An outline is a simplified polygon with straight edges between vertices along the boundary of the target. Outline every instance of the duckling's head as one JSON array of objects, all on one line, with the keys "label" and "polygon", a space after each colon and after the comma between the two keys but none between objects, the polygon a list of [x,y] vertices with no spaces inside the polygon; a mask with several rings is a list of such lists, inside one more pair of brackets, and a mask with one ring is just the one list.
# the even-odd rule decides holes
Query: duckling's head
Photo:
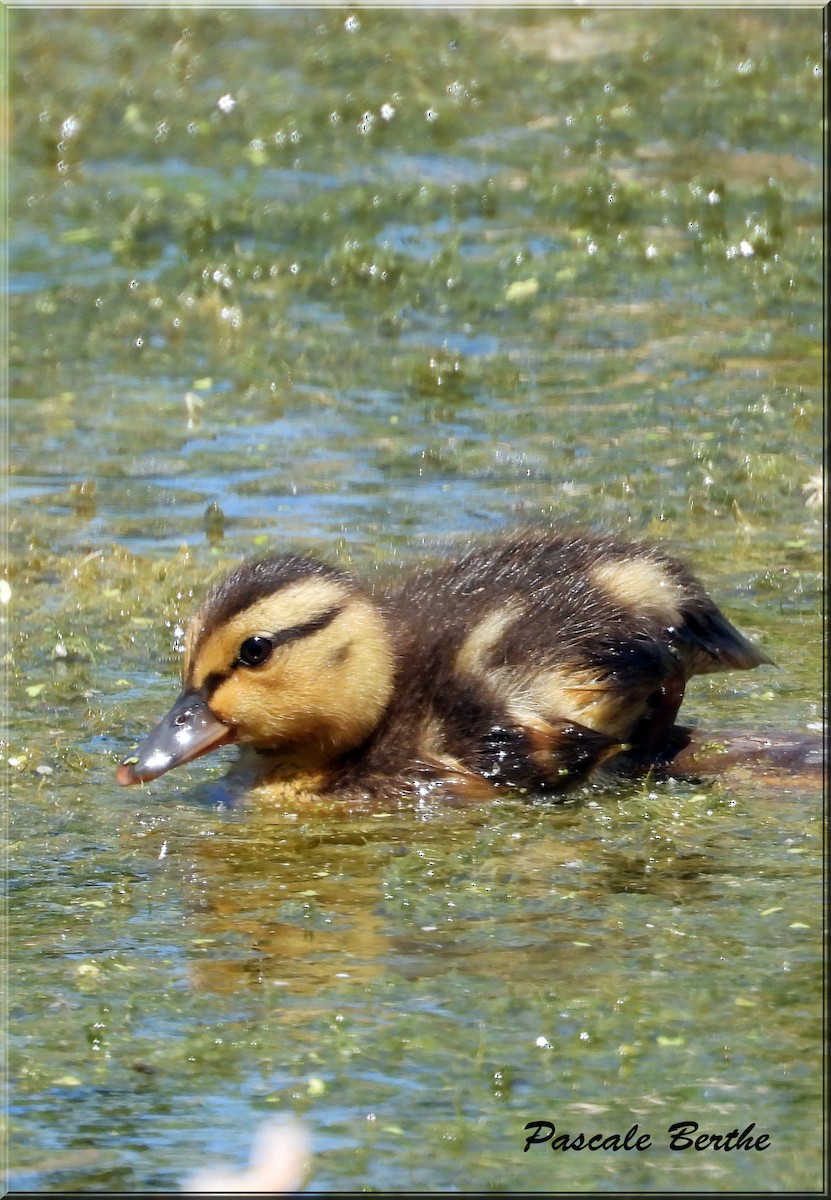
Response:
[{"label": "duckling's head", "polygon": [[240,742],[291,760],[299,766],[317,770],[361,744],[377,725],[391,695],[394,669],[391,642],[382,613],[357,583],[340,570],[294,554],[245,564],[211,589],[190,624],[186,635],[183,691],[171,710],[144,742],[118,769],[117,780],[124,785],[150,780],[221,745]]}]

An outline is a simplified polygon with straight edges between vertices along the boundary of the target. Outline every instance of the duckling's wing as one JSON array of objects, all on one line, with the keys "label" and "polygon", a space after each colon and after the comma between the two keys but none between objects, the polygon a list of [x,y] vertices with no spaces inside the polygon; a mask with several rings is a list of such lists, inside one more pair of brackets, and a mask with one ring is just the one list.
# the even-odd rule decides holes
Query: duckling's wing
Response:
[{"label": "duckling's wing", "polygon": [[537,720],[533,726],[525,726],[525,733],[532,746],[531,759],[542,777],[544,791],[560,791],[578,784],[610,758],[614,758],[624,747],[618,739],[589,728],[576,721],[547,721]]},{"label": "duckling's wing", "polygon": [[521,729],[494,727],[488,740],[487,751],[492,767],[488,775],[495,780],[519,786],[528,786],[547,792],[557,792],[570,788],[583,781],[607,760],[618,754],[625,748],[618,739],[574,721],[536,719],[532,721],[526,721]]},{"label": "duckling's wing", "polygon": [[763,664],[774,665],[772,659],[736,629],[712,602],[705,602],[683,609],[683,622],[669,631],[671,644],[682,660],[687,678],[694,674],[705,674],[733,668],[750,669]]}]

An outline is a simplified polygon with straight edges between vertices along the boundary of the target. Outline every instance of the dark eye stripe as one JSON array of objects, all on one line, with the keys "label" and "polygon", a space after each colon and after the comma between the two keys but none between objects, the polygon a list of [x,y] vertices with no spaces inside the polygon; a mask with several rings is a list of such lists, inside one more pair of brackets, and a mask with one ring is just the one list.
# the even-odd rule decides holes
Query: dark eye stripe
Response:
[{"label": "dark eye stripe", "polygon": [[336,605],[313,618],[307,621],[270,634],[272,644],[276,647],[320,631],[332,623],[343,610],[343,606]]},{"label": "dark eye stripe", "polygon": [[223,672],[213,672],[206,676],[201,685],[199,690],[207,702],[209,702],[214,693],[220,685],[228,679],[232,673],[231,671]]},{"label": "dark eye stripe", "polygon": [[[269,635],[273,646],[278,647],[320,631],[332,623],[343,610],[342,606],[338,605],[331,608],[305,622],[284,629]],[[205,698],[209,700],[219,686],[229,678],[241,663],[235,662],[230,670],[224,672],[220,671],[213,672],[206,676],[200,689]]]}]

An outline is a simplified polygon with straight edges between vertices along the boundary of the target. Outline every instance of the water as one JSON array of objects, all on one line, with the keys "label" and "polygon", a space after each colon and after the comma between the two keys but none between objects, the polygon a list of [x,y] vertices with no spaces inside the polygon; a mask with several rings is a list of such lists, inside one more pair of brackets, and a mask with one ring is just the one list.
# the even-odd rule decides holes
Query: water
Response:
[{"label": "water", "polygon": [[[9,15],[13,107],[10,262],[9,685],[11,1187],[43,1191],[168,1190],[209,1158],[244,1164],[255,1126],[274,1115],[297,1115],[312,1135],[312,1190],[801,1190],[820,1186],[820,786],[811,774],[589,790],[561,806],[506,796],[490,806],[345,813],[332,804],[225,807],[216,797],[231,751],[139,790],[117,788],[113,767],[176,694],[177,634],[213,574],[249,554],[296,545],[365,573],[415,553],[422,538],[490,532],[527,519],[650,535],[690,560],[728,613],[776,659],[778,669],[694,681],[683,711],[704,728],[800,733],[821,723],[821,509],[805,504],[821,462],[821,13],[812,11],[362,12],[354,30],[343,11],[15,11]],[[649,1131],[648,1151],[523,1152],[527,1121],[552,1120],[563,1133]],[[772,1139],[766,1151],[669,1151],[667,1127],[686,1119],[715,1134],[752,1123]],[[224,537],[208,538],[210,504],[224,513]]]}]

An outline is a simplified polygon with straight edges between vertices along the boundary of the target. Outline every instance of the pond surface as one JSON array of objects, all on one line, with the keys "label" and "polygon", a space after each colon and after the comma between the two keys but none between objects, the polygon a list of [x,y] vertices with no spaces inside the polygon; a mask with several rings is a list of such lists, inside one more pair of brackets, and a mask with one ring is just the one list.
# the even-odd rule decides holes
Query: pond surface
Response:
[{"label": "pond surface", "polygon": [[[7,13],[11,77],[9,615],[10,977],[11,1187],[41,1191],[168,1190],[209,1159],[244,1165],[255,1127],[274,1116],[297,1116],[312,1137],[311,1190],[794,1191],[821,1188],[821,789],[818,775],[736,771],[714,781],[587,788],[563,803],[505,795],[491,805],[346,812],[333,803],[224,806],[217,786],[233,753],[186,767],[141,790],[116,787],[114,766],[176,695],[181,627],[213,574],[264,548],[299,547],[363,572],[416,555],[421,539],[489,533],[522,521],[620,531],[659,539],[691,562],[727,612],[779,665],[693,682],[683,716],[707,728],[794,734],[821,730],[822,13],[818,10],[694,11],[13,10]],[[571,1134],[649,1132],[645,1151],[523,1151],[532,1120]],[[771,1139],[766,1150],[670,1151],[667,1127],[684,1120],[721,1135],[750,1125]]]}]

